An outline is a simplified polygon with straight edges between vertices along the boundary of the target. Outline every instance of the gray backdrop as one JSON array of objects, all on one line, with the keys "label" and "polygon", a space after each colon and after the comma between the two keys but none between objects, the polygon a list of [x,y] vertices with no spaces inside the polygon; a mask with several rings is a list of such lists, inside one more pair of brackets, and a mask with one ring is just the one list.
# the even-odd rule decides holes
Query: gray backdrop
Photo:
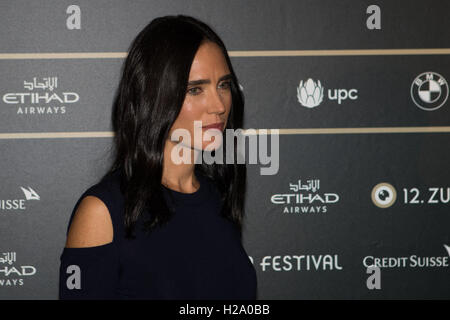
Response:
[{"label": "gray backdrop", "polygon": [[[80,0],[76,2],[61,0],[0,0],[1,75],[0,133],[0,299],[57,299],[59,259],[63,247],[68,220],[76,200],[86,188],[97,182],[108,166],[112,139],[110,121],[112,101],[127,48],[136,34],[156,16],[181,13],[194,16],[210,24],[225,41],[246,98],[245,129],[280,129],[280,165],[277,175],[261,176],[260,165],[249,164],[244,245],[257,270],[259,299],[325,299],[450,298],[449,279],[450,258],[449,163],[450,106],[447,99],[450,76],[450,1],[287,0],[247,1],[158,1]],[[305,107],[297,97],[297,87],[309,79],[311,84],[324,87],[321,104]],[[368,274],[367,265],[380,262],[379,274]],[[370,276],[380,280],[378,288],[366,285]],[[369,29],[367,20],[379,25],[381,29]],[[379,11],[366,11],[371,4],[377,4]],[[348,99],[335,100],[335,93]]]}]

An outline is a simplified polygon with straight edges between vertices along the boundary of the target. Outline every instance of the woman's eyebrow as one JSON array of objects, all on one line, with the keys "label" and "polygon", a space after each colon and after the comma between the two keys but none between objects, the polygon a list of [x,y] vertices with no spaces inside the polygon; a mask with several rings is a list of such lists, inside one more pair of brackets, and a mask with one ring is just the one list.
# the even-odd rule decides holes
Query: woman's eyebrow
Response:
[{"label": "woman's eyebrow", "polygon": [[[193,80],[188,82],[188,86],[194,85],[207,84],[211,83],[212,82],[208,79],[200,79],[198,80]],[[223,80],[227,80],[232,78],[232,76],[231,74],[227,74],[219,78],[219,82]]]}]

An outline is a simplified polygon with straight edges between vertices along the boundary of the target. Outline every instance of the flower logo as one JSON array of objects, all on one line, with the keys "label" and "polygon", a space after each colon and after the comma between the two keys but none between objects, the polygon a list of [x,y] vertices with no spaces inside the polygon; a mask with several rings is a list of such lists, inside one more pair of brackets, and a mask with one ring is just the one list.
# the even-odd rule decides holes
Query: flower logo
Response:
[{"label": "flower logo", "polygon": [[310,77],[306,82],[301,81],[297,89],[297,97],[300,104],[308,108],[313,108],[317,106],[322,102],[323,98],[323,88],[319,79],[316,84]]}]

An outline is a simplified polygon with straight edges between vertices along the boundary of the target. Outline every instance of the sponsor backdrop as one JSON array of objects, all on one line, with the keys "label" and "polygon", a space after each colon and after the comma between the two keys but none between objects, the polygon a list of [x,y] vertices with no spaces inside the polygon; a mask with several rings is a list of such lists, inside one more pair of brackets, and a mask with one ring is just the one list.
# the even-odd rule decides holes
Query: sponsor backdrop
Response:
[{"label": "sponsor backdrop", "polygon": [[[279,129],[279,165],[272,164],[275,174],[261,175],[262,164],[248,164],[248,190],[243,244],[258,274],[258,298],[263,299],[337,299],[450,298],[450,209],[450,123],[449,87],[450,73],[450,3],[446,1],[376,1],[288,0],[194,1],[44,0],[40,1],[2,0],[0,4],[1,73],[0,88],[0,299],[57,299],[59,260],[64,244],[68,219],[78,197],[101,177],[111,161],[111,106],[127,48],[138,32],[154,18],[162,15],[183,13],[202,19],[216,30],[227,46],[246,99],[245,129]],[[274,137],[257,134],[258,139]]]}]

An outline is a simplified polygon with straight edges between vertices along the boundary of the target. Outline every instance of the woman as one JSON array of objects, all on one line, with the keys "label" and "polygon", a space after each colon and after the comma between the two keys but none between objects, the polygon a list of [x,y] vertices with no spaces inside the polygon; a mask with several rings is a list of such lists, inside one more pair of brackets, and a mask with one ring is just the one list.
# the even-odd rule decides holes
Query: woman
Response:
[{"label": "woman", "polygon": [[[241,243],[241,237],[246,181],[246,164],[207,164],[196,161],[205,153],[215,154],[217,143],[194,140],[194,121],[201,121],[202,126],[212,125],[220,130],[242,128],[244,100],[224,44],[212,29],[205,24],[191,17],[179,15],[156,18],[140,32],[131,45],[123,67],[122,77],[114,100],[113,119],[115,159],[111,168],[99,182],[86,190],[77,201],[69,221],[66,244],[61,256],[59,294],[60,299],[256,299],[256,272]],[[175,159],[181,150],[190,154],[192,161],[179,164]],[[187,132],[191,140],[173,139],[175,130]],[[222,135],[222,143],[226,146],[226,135]],[[226,147],[222,155],[226,158]]]}]

